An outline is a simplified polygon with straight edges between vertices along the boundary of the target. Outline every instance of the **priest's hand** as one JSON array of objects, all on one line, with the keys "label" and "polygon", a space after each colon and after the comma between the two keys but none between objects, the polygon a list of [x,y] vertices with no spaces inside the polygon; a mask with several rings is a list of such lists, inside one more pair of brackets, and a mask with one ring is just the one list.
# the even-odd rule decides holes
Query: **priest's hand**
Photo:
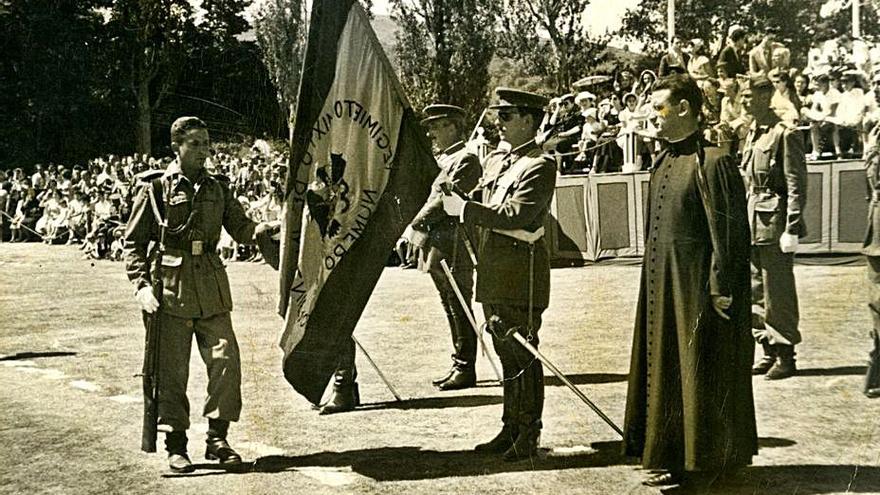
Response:
[{"label": "priest's hand", "polygon": [[796,252],[799,244],[798,236],[794,234],[787,233],[783,233],[780,238],[779,244],[780,248],[783,253],[792,253]]},{"label": "priest's hand", "polygon": [[442,196],[443,208],[448,215],[458,218],[460,217],[464,207],[465,200],[460,197],[456,194],[451,194]]},{"label": "priest's hand", "polygon": [[732,297],[728,296],[712,295],[712,299],[713,307],[716,313],[722,318],[726,320],[730,320],[730,316],[724,312],[731,307],[732,301]]}]

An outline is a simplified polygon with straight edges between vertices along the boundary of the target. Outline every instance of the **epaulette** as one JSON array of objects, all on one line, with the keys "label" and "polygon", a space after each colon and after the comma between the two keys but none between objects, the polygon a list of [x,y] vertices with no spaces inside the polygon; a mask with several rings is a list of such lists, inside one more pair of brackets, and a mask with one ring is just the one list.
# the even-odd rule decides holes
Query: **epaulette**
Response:
[{"label": "epaulette", "polygon": [[155,170],[149,170],[139,173],[134,176],[134,181],[141,185],[146,185],[150,183],[154,180],[159,178],[163,176],[165,172],[159,168]]}]

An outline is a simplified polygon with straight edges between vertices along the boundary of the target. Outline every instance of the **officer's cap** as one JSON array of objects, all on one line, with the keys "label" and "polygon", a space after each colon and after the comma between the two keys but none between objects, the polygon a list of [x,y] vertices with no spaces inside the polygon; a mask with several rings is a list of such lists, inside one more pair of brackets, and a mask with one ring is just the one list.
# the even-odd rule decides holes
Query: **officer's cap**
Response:
[{"label": "officer's cap", "polygon": [[420,121],[422,125],[427,125],[432,122],[447,118],[451,119],[464,120],[465,118],[465,112],[463,108],[454,105],[444,104],[433,104],[424,108],[423,111],[426,117]]},{"label": "officer's cap", "polygon": [[548,98],[538,94],[505,87],[499,87],[494,89],[499,101],[488,108],[498,110],[504,109],[525,108],[539,110],[543,110],[549,102]]},{"label": "officer's cap", "polygon": [[748,94],[755,90],[768,89],[772,89],[772,84],[766,75],[760,74],[762,75],[739,77],[737,78],[741,89],[741,94]]}]

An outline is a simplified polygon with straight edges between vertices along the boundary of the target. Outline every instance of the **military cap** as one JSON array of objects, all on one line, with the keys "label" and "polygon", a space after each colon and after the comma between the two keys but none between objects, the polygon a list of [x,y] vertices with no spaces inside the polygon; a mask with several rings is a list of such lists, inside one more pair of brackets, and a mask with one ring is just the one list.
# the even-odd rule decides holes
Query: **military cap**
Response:
[{"label": "military cap", "polygon": [[433,104],[424,108],[423,111],[426,117],[421,120],[421,124],[425,125],[438,120],[446,118],[464,120],[465,116],[465,111],[460,107],[454,105],[442,104]]},{"label": "military cap", "polygon": [[770,79],[762,74],[755,76],[745,76],[737,78],[741,89],[742,94],[750,93],[754,90],[761,89],[772,89],[772,85]]},{"label": "military cap", "polygon": [[494,109],[531,108],[529,109],[543,110],[549,102],[548,98],[538,94],[506,87],[498,87],[494,90],[500,101],[488,108]]},{"label": "military cap", "polygon": [[779,68],[775,68],[771,70],[770,70],[767,75],[768,80],[772,83],[780,82],[782,79],[782,70],[781,72]]}]

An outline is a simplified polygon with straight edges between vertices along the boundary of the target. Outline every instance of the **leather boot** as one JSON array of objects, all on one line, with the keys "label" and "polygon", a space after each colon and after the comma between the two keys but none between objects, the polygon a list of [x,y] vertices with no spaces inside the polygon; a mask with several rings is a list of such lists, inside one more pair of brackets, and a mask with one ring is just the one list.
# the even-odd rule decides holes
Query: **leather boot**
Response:
[{"label": "leather boot", "polygon": [[168,454],[168,461],[169,469],[174,473],[190,473],[194,471],[194,467],[191,462],[187,454],[187,444],[188,440],[185,431],[174,431],[166,433],[165,443]]},{"label": "leather boot", "polygon": [[218,460],[222,466],[231,467],[239,467],[242,463],[241,456],[230,446],[226,439],[228,430],[229,422],[224,420],[214,419],[209,419],[209,428],[207,433],[205,459],[210,460]]},{"label": "leather boot", "polygon": [[441,391],[462,389],[474,387],[476,384],[475,366],[473,361],[469,362],[456,358],[453,354],[453,365],[452,372],[448,379],[437,385]]},{"label": "leather boot", "polygon": [[319,414],[324,415],[345,412],[354,410],[360,403],[358,383],[347,383],[345,384],[334,384],[333,389],[333,394],[331,398],[320,410]]},{"label": "leather boot", "polygon": [[773,346],[763,341],[762,346],[763,346],[764,356],[752,366],[752,375],[760,375],[765,374],[769,371],[776,361],[776,354]]},{"label": "leather boot", "polygon": [[796,367],[794,346],[788,345],[775,345],[776,357],[776,361],[764,377],[768,380],[777,380],[787,378],[793,376],[796,372]]},{"label": "leather boot", "polygon": [[479,444],[473,449],[477,452],[497,454],[501,454],[507,451],[514,443],[518,435],[518,427],[515,425],[505,423],[500,432],[492,439],[485,443]]},{"label": "leather boot", "polygon": [[541,428],[541,421],[539,420],[527,425],[521,425],[516,439],[510,447],[504,452],[503,459],[508,462],[533,458],[537,454]]},{"label": "leather boot", "polygon": [[439,378],[433,379],[432,381],[432,385],[437,386],[451,378],[455,371],[455,366],[452,366],[448,371],[446,374]]}]

